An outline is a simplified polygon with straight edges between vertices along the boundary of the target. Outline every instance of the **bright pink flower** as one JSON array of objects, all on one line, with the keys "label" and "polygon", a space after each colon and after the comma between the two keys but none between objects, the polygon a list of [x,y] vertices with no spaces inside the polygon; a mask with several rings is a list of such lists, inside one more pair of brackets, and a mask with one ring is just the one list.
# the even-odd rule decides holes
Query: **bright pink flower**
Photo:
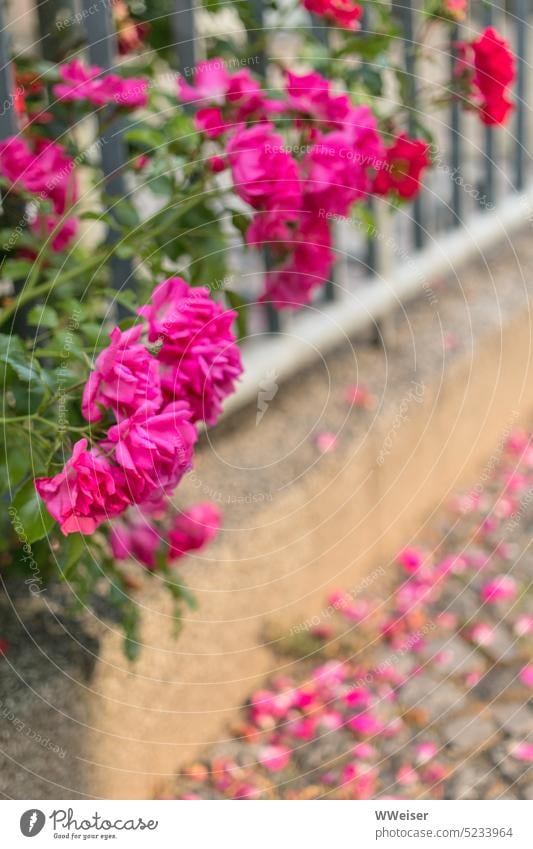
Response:
[{"label": "bright pink flower", "polygon": [[275,132],[271,124],[263,123],[239,130],[230,140],[227,147],[228,160],[230,164],[235,191],[244,201],[257,210],[286,210],[289,214],[301,208],[302,192],[296,161],[286,150],[284,139]]},{"label": "bright pink flower", "polygon": [[354,30],[358,28],[363,11],[362,7],[351,0],[304,0],[304,5],[307,10],[320,17],[324,17],[332,23],[337,24],[344,29]]},{"label": "bright pink flower", "polygon": [[111,344],[99,354],[95,364],[95,369],[90,375],[84,390],[82,404],[82,413],[88,421],[94,422],[102,419],[102,409],[111,408],[119,419],[131,417],[142,405],[146,411],[157,412],[162,404],[158,362],[139,341],[143,328],[139,326],[134,326],[123,332],[116,326],[110,334]]},{"label": "bright pink flower", "polygon": [[175,519],[169,532],[170,556],[171,560],[183,557],[187,552],[200,549],[216,536],[221,524],[221,516],[220,511],[216,505],[210,502],[203,502],[195,505],[184,511]]},{"label": "bright pink flower", "polygon": [[223,400],[235,390],[235,383],[242,372],[240,354],[232,328],[236,313],[225,309],[210,297],[208,288],[191,288],[182,278],[176,277],[162,282],[153,292],[150,304],[140,308],[138,312],[147,319],[149,330],[149,340],[160,344],[158,358],[162,364],[162,386],[165,397],[169,400],[185,400],[191,409],[193,421],[203,420],[213,425],[221,414]]},{"label": "bright pink flower", "polygon": [[376,119],[368,107],[362,106],[351,110],[345,129],[317,135],[310,151],[303,160],[302,169],[305,176],[304,190],[307,208],[314,210],[319,215],[327,214],[345,216],[353,202],[367,196],[371,188],[370,169],[383,155],[382,143],[377,130]]},{"label": "bright pink flower", "polygon": [[522,683],[529,687],[533,688],[533,665],[530,664],[523,667],[519,673],[519,677]]},{"label": "bright pink flower", "polygon": [[150,522],[147,517],[138,510],[130,510],[123,519],[119,519],[112,523],[110,538],[111,550],[115,559],[120,561],[130,559],[136,560],[151,570],[155,569],[156,563],[156,555],[160,542],[160,535],[158,531]]},{"label": "bright pink flower", "polygon": [[324,686],[329,686],[341,683],[345,679],[347,672],[346,665],[339,661],[331,660],[313,670],[312,679],[316,684]]},{"label": "bright pink flower", "polygon": [[124,472],[130,497],[133,502],[140,504],[158,499],[164,494],[171,494],[185,473],[190,469],[194,444],[197,439],[197,431],[190,421],[190,410],[185,402],[179,401],[167,406],[162,412],[154,414],[149,407],[143,406],[133,415],[110,428],[104,446],[105,451],[114,450],[114,458]]},{"label": "bright pink flower", "polygon": [[208,107],[198,111],[195,116],[194,120],[196,128],[210,139],[217,138],[229,129],[230,125],[224,120],[221,110],[217,107]]},{"label": "bright pink flower", "polygon": [[408,137],[405,133],[398,135],[391,146],[387,150],[385,159],[378,168],[374,181],[373,190],[376,194],[383,195],[394,193],[401,198],[409,200],[415,197],[420,189],[420,180],[422,172],[430,165],[430,145],[425,141]]},{"label": "bright pink flower", "polygon": [[396,558],[398,562],[408,574],[412,574],[416,573],[424,561],[425,557],[424,553],[420,549],[412,548],[405,548],[398,554]]},{"label": "bright pink flower", "polygon": [[304,717],[288,722],[286,728],[287,732],[294,738],[307,741],[311,740],[315,736],[317,723],[317,719],[314,717]]},{"label": "bright pink flower", "polygon": [[124,79],[114,74],[103,75],[103,69],[95,66],[87,66],[76,59],[59,67],[59,72],[62,82],[57,84],[53,87],[53,94],[61,101],[67,102],[78,101],[87,101],[96,106],[102,106],[112,103],[129,108],[135,108],[145,106],[147,102],[148,80],[143,78],[132,78]]},{"label": "bright pink flower", "polygon": [[258,759],[262,766],[272,772],[277,772],[286,768],[290,760],[290,751],[286,746],[280,745],[269,745],[262,748],[259,752]]},{"label": "bright pink flower", "polygon": [[513,599],[516,595],[517,591],[517,586],[515,581],[510,575],[501,575],[485,584],[481,590],[481,597],[484,602],[492,604],[501,601],[505,601]]},{"label": "bright pink flower", "polygon": [[361,687],[359,687],[351,690],[346,693],[343,700],[347,706],[353,709],[365,709],[369,707],[372,699],[369,691]]},{"label": "bright pink flower", "polygon": [[99,455],[93,450],[87,451],[87,439],[82,439],[75,444],[72,455],[61,472],[52,478],[39,478],[34,481],[38,493],[45,503],[50,514],[59,522],[62,533],[66,535],[75,532],[90,534],[104,521],[123,512],[128,505],[129,501],[125,494],[123,476],[105,457]]},{"label": "bright pink flower", "polygon": [[260,300],[271,302],[279,309],[295,309],[309,302],[315,289],[325,283],[329,277],[333,262],[333,254],[331,248],[331,236],[327,221],[310,214],[303,214],[292,234],[287,240],[284,246],[288,256],[285,262],[280,268],[268,272],[265,277],[265,291]]},{"label": "bright pink flower", "polygon": [[533,743],[521,742],[514,746],[511,750],[511,755],[516,759],[522,761],[529,762],[533,762]]},{"label": "bright pink flower", "polygon": [[369,711],[366,711],[358,714],[350,718],[347,723],[349,728],[358,734],[372,736],[380,733],[383,729],[383,723]]},{"label": "bright pink flower", "polygon": [[346,94],[336,95],[331,94],[331,83],[317,72],[300,75],[288,71],[287,76],[287,83],[286,87],[288,99],[288,108],[316,120],[332,128],[342,129],[345,121],[352,109],[350,98]]}]

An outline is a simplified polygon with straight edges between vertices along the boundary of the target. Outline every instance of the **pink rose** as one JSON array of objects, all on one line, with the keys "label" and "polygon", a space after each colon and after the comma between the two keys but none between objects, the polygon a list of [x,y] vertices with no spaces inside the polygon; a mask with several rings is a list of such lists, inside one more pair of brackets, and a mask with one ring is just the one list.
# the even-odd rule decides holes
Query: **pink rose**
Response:
[{"label": "pink rose", "polygon": [[155,412],[160,408],[162,401],[158,365],[157,361],[139,341],[143,327],[137,326],[123,332],[116,326],[111,333],[111,344],[99,354],[95,365],[95,369],[90,375],[84,390],[82,404],[82,413],[88,421],[94,422],[102,419],[102,408],[111,408],[119,419],[130,417],[143,405],[145,410]]},{"label": "pink rose", "polygon": [[113,522],[110,535],[110,543],[112,552],[115,559],[120,561],[130,559],[136,560],[151,570],[155,569],[156,563],[156,555],[160,542],[160,536],[156,528],[141,511],[133,508],[126,514],[125,518]]},{"label": "pink rose", "polygon": [[217,506],[210,502],[203,502],[193,506],[179,515],[175,520],[169,532],[170,554],[170,559],[179,559],[190,551],[200,549],[215,537],[220,527],[221,515]]},{"label": "pink rose", "polygon": [[286,210],[290,212],[300,208],[302,193],[297,164],[291,155],[285,149],[284,138],[275,132],[271,124],[263,123],[243,129],[235,133],[228,143],[227,152],[235,190],[242,199],[256,210]]},{"label": "pink rose", "polygon": [[150,304],[140,308],[138,313],[145,317],[148,323],[150,341],[162,343],[157,357],[162,365],[162,389],[167,400],[186,400],[191,410],[193,421],[202,420],[214,425],[220,414],[223,400],[235,390],[235,383],[242,372],[240,353],[235,341],[232,325],[236,315],[211,299],[207,288],[192,288],[181,278],[175,277],[162,282],[154,291]]},{"label": "pink rose", "polygon": [[115,467],[104,457],[92,450],[87,452],[87,439],[82,439],[74,445],[72,457],[68,460],[61,472],[53,478],[36,478],[35,485],[38,493],[45,503],[50,514],[59,522],[62,533],[66,535],[75,532],[90,534],[104,521],[123,512],[129,503],[123,487],[124,481],[119,469]]},{"label": "pink rose", "polygon": [[129,418],[110,428],[103,446],[106,451],[114,451],[114,459],[123,470],[131,501],[139,504],[160,499],[163,494],[171,494],[185,473],[190,469],[194,445],[197,439],[197,431],[190,421],[190,411],[186,402],[180,401],[167,406],[162,412],[154,414],[148,404],[142,407]]},{"label": "pink rose", "polygon": [[56,84],[53,88],[54,95],[60,100],[65,102],[80,101],[86,100],[96,106],[103,106],[114,102],[119,105],[130,108],[135,108],[145,106],[148,100],[147,94],[148,80],[143,78],[132,78],[124,79],[114,74],[104,75],[101,68],[94,66],[86,66],[77,59],[59,67],[59,74],[63,82]]}]

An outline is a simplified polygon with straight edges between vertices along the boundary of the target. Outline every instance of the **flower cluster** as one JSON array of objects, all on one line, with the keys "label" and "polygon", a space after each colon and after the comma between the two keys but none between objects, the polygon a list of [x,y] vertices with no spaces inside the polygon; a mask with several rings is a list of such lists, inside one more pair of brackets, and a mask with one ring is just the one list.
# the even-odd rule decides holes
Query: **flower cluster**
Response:
[{"label": "flower cluster", "polygon": [[58,100],[65,102],[85,101],[95,106],[100,107],[110,104],[114,104],[131,109],[145,106],[147,102],[148,81],[143,78],[131,78],[125,79],[115,74],[103,74],[103,70],[96,66],[87,66],[78,60],[74,60],[69,63],[61,65],[59,69],[59,74],[62,81],[53,87],[53,92]]},{"label": "flower cluster", "polygon": [[[111,333],[111,344],[99,354],[83,393],[82,412],[88,422],[99,423],[106,432],[89,448],[86,438],[77,442],[62,471],[54,477],[36,479],[36,489],[65,534],[76,532],[89,535],[106,520],[125,514],[113,531],[112,546],[117,557],[127,550],[152,569],[160,535],[149,521],[163,512],[165,503],[191,465],[197,434],[196,423],[202,420],[213,425],[219,416],[224,398],[232,392],[242,369],[239,354],[231,327],[236,314],[210,299],[208,288],[191,288],[182,278],[170,278],[157,287],[149,304],[138,309],[144,323],[122,331],[116,326]],[[205,505],[199,505],[177,519],[169,533],[171,560],[180,557],[189,550],[199,547],[215,533],[219,523],[218,512]],[[157,343],[149,348],[141,341],[144,333],[147,342]]]},{"label": "flower cluster", "polygon": [[55,230],[51,246],[54,251],[61,251],[67,246],[77,231],[77,219],[73,217],[64,218],[65,214],[77,200],[78,192],[74,163],[59,144],[42,139],[29,142],[24,139],[14,136],[0,142],[0,174],[8,183],[14,192],[23,192],[34,196],[37,205],[46,201],[51,204],[51,210],[44,212],[38,211],[31,225],[33,231],[45,238]]},{"label": "flower cluster", "polygon": [[[223,151],[212,160],[213,171],[230,168],[234,192],[253,209],[253,218],[246,234],[247,242],[256,247],[268,247],[274,265],[266,276],[263,298],[279,308],[297,307],[310,301],[314,290],[328,279],[333,263],[331,218],[347,216],[353,203],[363,200],[374,191],[384,194],[391,192],[410,200],[419,190],[421,172],[429,163],[426,144],[401,134],[387,151],[378,129],[377,120],[367,105],[354,106],[347,94],[334,92],[331,83],[318,73],[297,74],[287,71],[283,100],[270,100],[246,69],[231,75],[220,58],[198,64],[191,84],[181,78],[178,93],[185,102],[202,104],[196,115],[196,126],[209,139],[222,141]],[[282,116],[284,133],[275,129],[275,116]],[[288,145],[287,136],[296,141]]]},{"label": "flower cluster", "polygon": [[515,78],[515,68],[514,57],[506,40],[492,27],[488,27],[473,41],[461,45],[461,58],[458,65],[458,75],[466,87],[468,96],[477,110],[483,123],[489,125],[503,125],[514,107],[509,97],[509,89]]}]

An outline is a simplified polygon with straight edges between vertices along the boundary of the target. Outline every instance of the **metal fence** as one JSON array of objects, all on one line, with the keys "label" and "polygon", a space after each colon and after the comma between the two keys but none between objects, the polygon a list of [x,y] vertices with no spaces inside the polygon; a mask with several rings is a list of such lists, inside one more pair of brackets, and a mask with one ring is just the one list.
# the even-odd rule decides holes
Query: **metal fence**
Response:
[{"label": "metal fence", "polygon": [[[457,102],[451,103],[445,117],[439,120],[439,163],[423,192],[394,223],[396,238],[407,252],[415,256],[425,250],[429,241],[463,226],[474,212],[487,214],[511,194],[522,191],[529,185],[528,126],[527,102],[529,86],[527,25],[531,19],[528,0],[513,0],[511,8],[492,4],[473,4],[480,27],[494,22],[512,43],[517,58],[516,107],[510,128],[476,127]],[[319,297],[326,302],[336,302],[345,287],[357,287],[362,279],[382,272],[386,245],[369,235],[340,232],[337,244],[339,261],[335,273],[343,278],[343,286],[330,280]],[[85,35],[87,60],[107,70],[114,68],[118,60],[110,0],[69,0],[75,12],[79,1]],[[169,0],[168,13],[171,21],[178,68],[190,68],[205,53],[202,34],[198,27],[199,10],[188,0]],[[415,17],[418,13],[412,0],[393,0],[393,6],[402,34],[399,40],[413,107],[417,104],[417,75],[413,47]],[[100,148],[102,169],[107,177],[111,195],[119,196],[125,191],[121,171],[127,154],[119,132],[112,143]],[[10,37],[5,27],[6,11],[5,0],[0,0],[0,103],[13,102],[14,78],[11,68]],[[257,330],[278,331],[294,321],[269,308],[256,305],[252,310]],[[262,0],[248,0],[254,23],[248,30],[249,49],[253,51],[261,35],[268,32],[268,22]],[[132,271],[129,261],[116,259],[112,268],[114,285],[117,289],[130,284]],[[330,31],[322,22],[302,11],[302,20],[319,42],[327,43]],[[17,132],[12,108],[0,112],[0,138]],[[41,38],[46,36],[47,5],[55,9],[54,0],[45,0],[36,5]],[[262,42],[254,68],[264,75],[268,72],[269,52]],[[460,26],[455,26],[451,34],[450,53],[454,62],[456,41],[461,37]],[[372,30],[372,15],[366,12],[361,32]]]}]

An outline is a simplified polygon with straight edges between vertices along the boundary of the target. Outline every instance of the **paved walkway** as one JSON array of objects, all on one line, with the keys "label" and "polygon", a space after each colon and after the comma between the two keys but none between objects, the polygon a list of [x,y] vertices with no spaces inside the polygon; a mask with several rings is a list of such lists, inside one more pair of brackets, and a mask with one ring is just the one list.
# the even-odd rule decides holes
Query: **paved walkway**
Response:
[{"label": "paved walkway", "polygon": [[388,798],[533,799],[533,701],[533,611],[531,600],[533,505],[533,437],[516,431],[496,450],[471,491],[459,497],[441,514],[430,538],[399,553],[396,583],[377,594],[378,581],[369,581],[365,596],[332,590],[322,611],[309,623],[296,623],[280,642],[280,667],[289,656],[297,658],[291,677],[279,674],[253,695],[232,732],[234,738],[212,748],[178,777],[174,793],[177,798]]}]

